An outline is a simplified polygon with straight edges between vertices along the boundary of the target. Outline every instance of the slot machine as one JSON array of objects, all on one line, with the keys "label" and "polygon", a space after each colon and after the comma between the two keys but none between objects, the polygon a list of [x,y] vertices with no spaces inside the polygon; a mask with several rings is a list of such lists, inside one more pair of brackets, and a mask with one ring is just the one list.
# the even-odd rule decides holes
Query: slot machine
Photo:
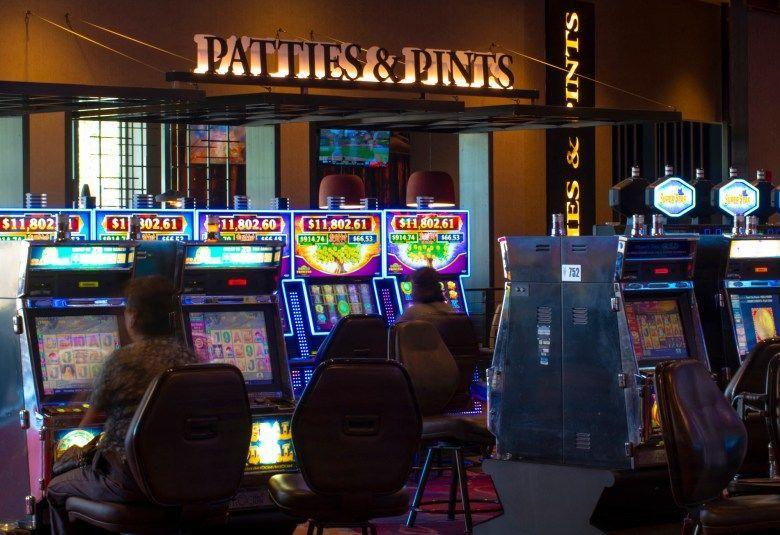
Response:
[{"label": "slot machine", "polygon": [[283,281],[284,294],[293,334],[286,338],[288,354],[291,358],[293,387],[299,393],[312,375],[311,363],[321,343],[340,318],[353,314],[383,314],[378,298],[377,283],[382,274],[381,251],[382,244],[381,211],[323,211],[297,212],[293,213],[293,280]]},{"label": "slot machine", "polygon": [[133,215],[138,217],[140,236],[142,241],[190,241],[195,239],[194,210],[120,209],[95,209],[94,214],[94,239],[98,241],[115,240],[126,240],[131,230],[131,219]]},{"label": "slot machine", "polygon": [[196,230],[196,240],[205,241],[209,233],[206,225],[209,218],[215,218],[218,223],[219,240],[229,242],[239,242],[248,243],[272,241],[279,241],[285,244],[283,249],[277,289],[278,301],[280,312],[282,331],[285,337],[291,337],[293,334],[282,294],[282,281],[291,279],[291,249],[292,239],[290,211],[222,210],[195,210]]},{"label": "slot machine", "polygon": [[99,373],[106,358],[116,349],[130,340],[124,328],[123,313],[125,300],[121,292],[134,273],[135,244],[128,242],[101,243],[89,242],[79,243],[25,242],[22,249],[23,263],[19,284],[19,296],[14,327],[20,339],[25,408],[19,416],[27,438],[26,460],[29,472],[27,491],[28,513],[37,517],[42,509],[37,506],[51,477],[52,466],[70,445],[83,445],[101,432],[101,425],[79,429],[79,424],[87,408],[93,380]]},{"label": "slot machine", "polygon": [[221,242],[207,243],[191,242],[184,245],[180,300],[180,329],[187,344],[203,362],[221,362],[235,365],[242,371],[247,388],[252,416],[252,431],[244,477],[240,489],[230,506],[236,512],[272,508],[266,485],[268,478],[275,473],[297,470],[290,429],[294,400],[285,350],[276,293],[278,272],[282,258],[284,242],[268,242],[261,243]]},{"label": "slot machine", "polygon": [[661,237],[552,237],[504,238],[500,243],[508,283],[493,361],[488,380],[489,426],[497,438],[497,454],[563,465],[585,466],[621,470],[665,465],[666,460],[656,411],[653,372],[658,362],[694,358],[709,367],[694,289],[693,273],[698,237],[669,235]]},{"label": "slot machine", "polygon": [[41,241],[54,240],[58,230],[58,214],[68,214],[70,239],[74,241],[83,241],[91,239],[92,217],[92,210],[62,209],[24,209],[0,209],[0,241],[29,240],[37,240]]},{"label": "slot machine", "polygon": [[383,305],[388,310],[387,317],[390,325],[412,304],[411,283],[406,279],[416,270],[422,267],[433,267],[440,275],[444,300],[458,313],[468,313],[462,280],[470,275],[468,211],[446,210],[416,211],[406,210],[388,210],[384,213],[385,247],[383,258],[384,275],[389,280],[380,284],[380,294]]}]

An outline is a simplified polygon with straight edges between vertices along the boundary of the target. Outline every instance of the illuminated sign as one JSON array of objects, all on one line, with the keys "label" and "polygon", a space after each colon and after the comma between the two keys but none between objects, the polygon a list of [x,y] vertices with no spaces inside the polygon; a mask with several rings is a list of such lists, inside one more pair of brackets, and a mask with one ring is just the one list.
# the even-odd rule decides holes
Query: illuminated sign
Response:
[{"label": "illuminated sign", "polygon": [[291,250],[291,212],[281,211],[246,211],[224,210],[197,210],[194,215],[197,222],[197,239],[202,241],[206,239],[207,234],[206,223],[208,217],[216,217],[219,224],[220,241],[259,242],[272,240],[285,242],[280,270],[282,277],[288,278],[291,274],[290,264]]},{"label": "illuminated sign", "polygon": [[109,269],[128,269],[132,267],[134,258],[134,247],[93,245],[89,246],[54,245],[31,246],[29,264],[31,269],[71,270],[76,269],[98,270]]},{"label": "illuminated sign", "polygon": [[780,240],[735,239],[731,241],[730,252],[730,258],[736,259],[751,258],[780,258]]},{"label": "illuminated sign", "polygon": [[131,217],[135,215],[139,218],[141,236],[143,240],[185,241],[194,239],[193,212],[184,210],[134,210],[119,209],[115,210],[95,210],[95,239],[100,240],[127,240],[130,230]]},{"label": "illuminated sign", "polygon": [[279,250],[272,247],[260,245],[237,245],[192,245],[187,247],[185,261],[185,265],[198,268],[215,268],[252,267],[277,267],[282,256]]},{"label": "illuminated sign", "polygon": [[57,217],[59,213],[68,214],[71,239],[78,241],[88,240],[90,236],[91,220],[91,210],[66,210],[6,209],[0,211],[0,241],[25,240],[53,240],[57,233]]},{"label": "illuminated sign", "polygon": [[469,273],[468,246],[468,212],[464,211],[385,211],[386,248],[385,263],[387,275],[407,275],[422,267],[432,267],[443,275],[464,275]]},{"label": "illuminated sign", "polygon": [[732,216],[743,215],[747,215],[758,209],[759,199],[759,192],[757,188],[743,179],[734,179],[718,190],[718,205],[723,212]]},{"label": "illuminated sign", "polygon": [[319,277],[342,276],[369,277],[381,275],[381,227],[380,212],[323,212],[294,212],[294,272],[297,277]]},{"label": "illuminated sign", "polygon": [[653,204],[655,208],[664,214],[670,217],[680,217],[694,208],[696,203],[696,197],[694,188],[681,178],[671,177],[658,184],[653,190],[654,194]]},{"label": "illuminated sign", "polygon": [[407,47],[401,48],[401,55],[395,55],[386,48],[378,46],[363,47],[359,44],[349,43],[231,36],[227,38],[209,34],[195,34],[194,39],[197,49],[197,65],[193,73],[168,73],[168,80],[185,80],[187,74],[198,76],[219,76],[227,82],[234,81],[264,83],[305,81],[310,84],[317,81],[326,81],[352,88],[376,87],[415,90],[420,86],[440,89],[481,90],[495,90],[505,94],[525,91],[513,90],[514,76],[512,70],[513,56],[504,53],[446,49]]}]

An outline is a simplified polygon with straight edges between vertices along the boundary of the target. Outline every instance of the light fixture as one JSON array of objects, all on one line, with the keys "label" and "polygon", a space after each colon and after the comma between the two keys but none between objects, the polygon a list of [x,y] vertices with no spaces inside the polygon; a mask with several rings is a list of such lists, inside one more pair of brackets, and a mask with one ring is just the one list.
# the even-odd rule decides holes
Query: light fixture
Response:
[{"label": "light fixture", "polygon": [[417,197],[426,197],[433,198],[433,201],[427,206],[431,208],[452,207],[456,206],[455,199],[454,185],[452,178],[448,173],[441,171],[416,171],[410,175],[406,188],[406,207],[418,207]]},{"label": "light fixture", "polygon": [[344,197],[344,202],[340,205],[344,209],[358,209],[362,208],[361,199],[366,197],[365,188],[363,181],[359,176],[347,174],[335,174],[325,176],[320,183],[319,190],[319,207],[322,209],[328,209],[328,197]]},{"label": "light fixture", "polygon": [[183,205],[184,194],[178,192],[174,190],[167,190],[165,193],[157,194],[154,198],[156,202],[161,203],[164,208],[181,208]]}]

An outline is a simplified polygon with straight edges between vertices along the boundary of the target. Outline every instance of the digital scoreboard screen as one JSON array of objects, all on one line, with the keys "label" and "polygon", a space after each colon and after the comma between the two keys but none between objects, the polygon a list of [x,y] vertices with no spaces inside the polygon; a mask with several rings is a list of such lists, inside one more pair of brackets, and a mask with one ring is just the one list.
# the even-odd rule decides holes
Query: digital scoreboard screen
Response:
[{"label": "digital scoreboard screen", "polygon": [[387,275],[408,275],[423,267],[432,267],[442,275],[467,275],[469,271],[468,244],[468,211],[386,211],[385,216],[386,248],[385,266]]},{"label": "digital scoreboard screen", "polygon": [[289,278],[291,274],[291,212],[277,211],[241,211],[219,210],[197,210],[195,216],[197,223],[197,234],[196,239],[201,241],[205,240],[208,233],[206,226],[207,219],[211,216],[215,217],[219,224],[220,241],[256,242],[269,241],[283,241],[286,245],[283,250],[280,272],[283,278]]},{"label": "digital scoreboard screen", "polygon": [[92,212],[88,210],[4,209],[0,209],[0,241],[27,240],[36,240],[49,241],[54,239],[57,234],[57,218],[59,213],[68,214],[69,220],[70,239],[78,241],[90,240],[91,234],[91,220]]},{"label": "digital scoreboard screen", "polygon": [[294,212],[294,274],[299,277],[372,277],[381,275],[381,212],[350,212],[341,211],[337,212]]},{"label": "digital scoreboard screen", "polygon": [[194,239],[193,212],[184,210],[137,210],[118,209],[114,210],[95,210],[95,240],[127,240],[130,231],[131,217],[135,215],[139,216],[140,230],[143,240],[180,241],[189,241]]}]

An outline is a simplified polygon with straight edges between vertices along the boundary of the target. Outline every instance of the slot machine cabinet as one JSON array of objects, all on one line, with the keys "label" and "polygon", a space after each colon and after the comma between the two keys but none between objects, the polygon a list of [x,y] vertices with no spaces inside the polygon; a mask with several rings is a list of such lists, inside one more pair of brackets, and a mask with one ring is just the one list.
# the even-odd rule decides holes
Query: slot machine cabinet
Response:
[{"label": "slot machine cabinet", "polygon": [[290,429],[294,401],[276,294],[278,272],[282,258],[284,242],[269,241],[260,243],[218,242],[207,243],[193,242],[185,244],[182,268],[179,319],[180,328],[188,345],[203,362],[222,362],[235,365],[242,371],[247,387],[252,415],[252,432],[242,486],[230,506],[234,513],[274,509],[267,491],[267,481],[273,474],[297,470]]},{"label": "slot machine cabinet", "polygon": [[20,339],[21,366],[24,380],[24,409],[20,418],[26,435],[29,479],[26,483],[28,512],[33,518],[32,524],[38,524],[42,508],[37,506],[45,495],[45,489],[51,477],[52,465],[70,445],[82,445],[101,432],[101,425],[82,429],[78,426],[87,408],[93,380],[99,373],[106,358],[117,348],[130,341],[124,329],[123,313],[125,301],[121,291],[133,275],[136,245],[132,242],[97,243],[93,242],[24,242],[23,247],[24,266],[19,282],[19,297],[17,303],[16,331]]},{"label": "slot machine cabinet", "polygon": [[416,270],[423,267],[431,267],[437,270],[441,279],[443,299],[458,313],[469,314],[463,282],[470,274],[469,211],[447,210],[386,210],[384,214],[385,246],[383,257],[383,269],[386,280],[380,284],[380,295],[387,310],[388,325],[392,325],[397,317],[413,304],[409,276]]},{"label": "slot machine cabinet", "polygon": [[20,429],[19,415],[24,409],[24,393],[19,338],[10,327],[17,316],[16,305],[19,287],[18,276],[24,267],[24,246],[22,241],[5,241],[0,244],[0,265],[6,277],[0,277],[0,325],[5,326],[0,331],[0,460],[0,486],[4,489],[0,493],[0,518],[9,520],[20,521],[25,520],[25,499],[29,494],[29,471],[27,461],[26,435]]},{"label": "slot machine cabinet", "polygon": [[290,321],[284,296],[283,283],[291,278],[292,212],[277,210],[266,211],[246,210],[195,210],[196,230],[196,240],[203,242],[209,240],[209,233],[206,225],[209,218],[214,218],[218,222],[219,237],[216,241],[251,243],[273,241],[284,242],[284,246],[278,280],[277,292],[282,329],[285,339],[293,336],[293,329]]},{"label": "slot machine cabinet", "polygon": [[381,278],[382,222],[380,211],[340,211],[293,212],[293,279],[282,282],[287,312],[293,335],[285,337],[289,356],[294,390],[300,393],[311,378],[313,359],[319,347],[335,324],[342,318],[350,314],[384,314],[378,291],[378,282]]}]

